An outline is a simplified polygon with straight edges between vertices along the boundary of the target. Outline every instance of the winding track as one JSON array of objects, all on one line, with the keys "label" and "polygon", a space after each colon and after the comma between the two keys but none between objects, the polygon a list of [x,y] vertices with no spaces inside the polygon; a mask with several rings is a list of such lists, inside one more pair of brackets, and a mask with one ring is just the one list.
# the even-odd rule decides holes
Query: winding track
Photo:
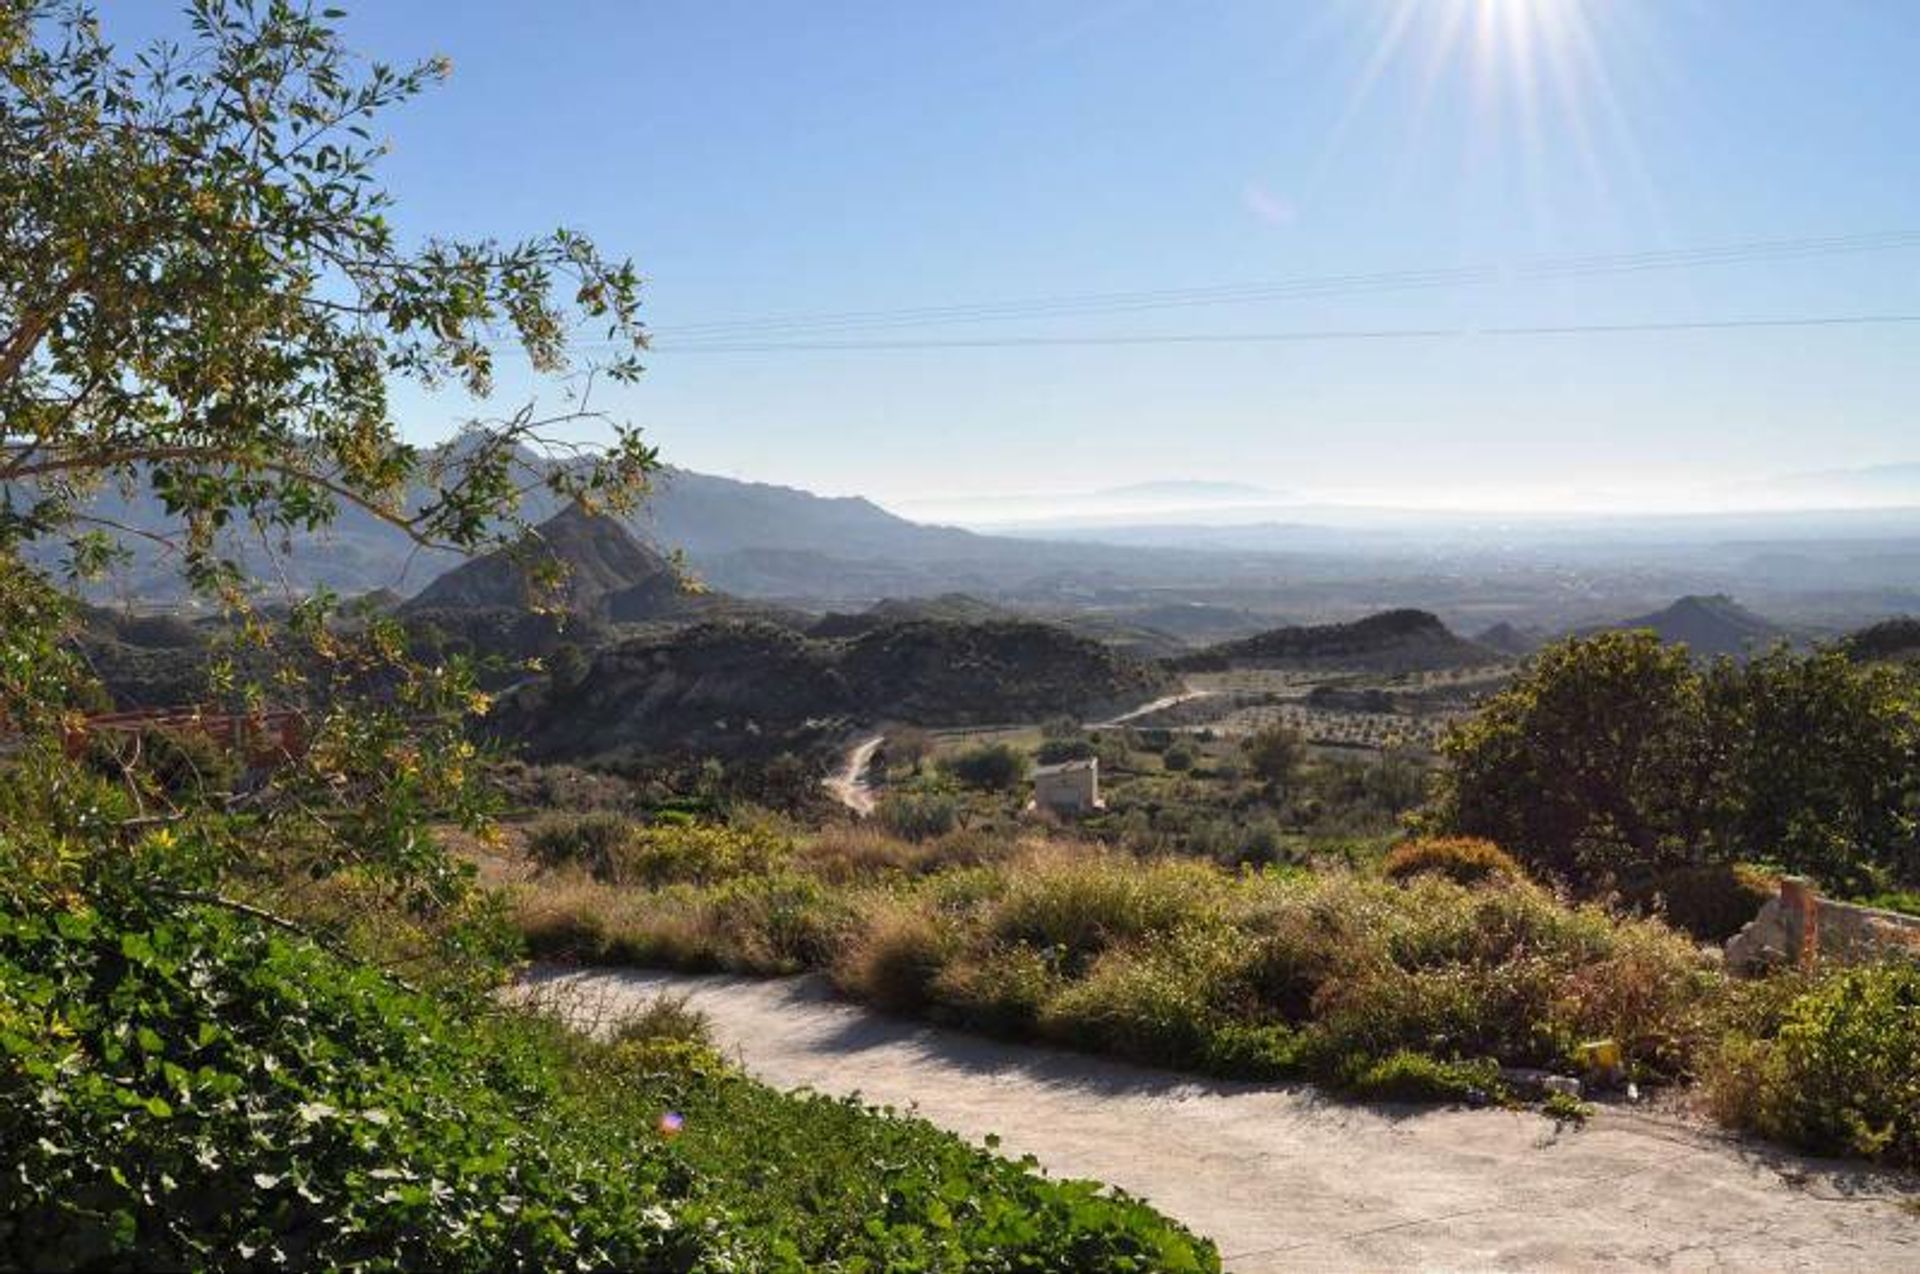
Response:
[{"label": "winding track", "polygon": [[532,981],[608,1009],[682,992],[710,1018],[718,1042],[764,1080],[906,1108],[970,1138],[998,1132],[1008,1153],[1031,1153],[1054,1174],[1102,1179],[1145,1198],[1218,1242],[1228,1269],[1253,1274],[1298,1270],[1872,1271],[1920,1270],[1920,1215],[1910,1207],[1914,1182],[1773,1152],[1656,1116],[1604,1108],[1583,1131],[1562,1130],[1533,1113],[1358,1106],[1326,1098],[1312,1089],[1202,1080],[1049,1049],[1009,1044],[890,1017],[834,999],[820,977],[769,980],[632,972],[567,973],[548,969]]},{"label": "winding track", "polygon": [[873,812],[876,802],[866,773],[875,752],[884,741],[884,736],[876,734],[862,739],[851,746],[841,767],[824,781],[824,785],[837,800],[857,815],[865,816]]}]

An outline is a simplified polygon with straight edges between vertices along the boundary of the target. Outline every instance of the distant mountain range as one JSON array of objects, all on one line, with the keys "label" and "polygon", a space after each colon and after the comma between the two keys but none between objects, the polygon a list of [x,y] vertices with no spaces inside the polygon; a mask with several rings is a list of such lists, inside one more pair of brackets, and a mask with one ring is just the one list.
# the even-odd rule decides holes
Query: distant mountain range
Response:
[{"label": "distant mountain range", "polygon": [[[1235,566],[1218,558],[1175,550],[1142,551],[1115,545],[1035,541],[991,536],[910,521],[859,497],[822,497],[799,489],[668,469],[628,526],[657,552],[682,552],[695,575],[715,589],[749,597],[831,606],[956,591],[1004,594],[1030,589],[1095,589],[1109,582],[1183,582]],[[384,589],[410,595],[467,560],[459,554],[420,548],[395,527],[356,507],[346,506],[324,531],[290,537],[292,550],[270,569],[259,546],[236,537],[228,548],[263,579],[283,580],[298,591],[324,586],[349,595]],[[175,562],[137,534],[126,539],[133,559],[114,582],[120,596],[153,602],[176,600],[184,591]],[[129,493],[111,484],[97,494],[87,511],[136,532],[163,529],[171,522],[158,500],[137,481]],[[536,524],[561,513],[560,502],[534,483],[521,512]],[[523,484],[539,475],[540,463],[528,455],[519,462]]]}]

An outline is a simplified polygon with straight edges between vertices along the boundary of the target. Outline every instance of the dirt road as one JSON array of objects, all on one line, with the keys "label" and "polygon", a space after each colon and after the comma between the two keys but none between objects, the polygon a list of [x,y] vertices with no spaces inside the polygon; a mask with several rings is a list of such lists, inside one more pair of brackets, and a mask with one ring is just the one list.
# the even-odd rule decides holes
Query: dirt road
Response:
[{"label": "dirt road", "polygon": [[1678,1122],[1605,1109],[1583,1130],[1562,1130],[1533,1113],[1363,1107],[1331,1100],[1310,1089],[1199,1080],[1051,1050],[1007,1044],[880,1015],[833,999],[818,977],[772,981],[632,972],[549,973],[539,978],[597,1002],[642,1001],[662,991],[687,994],[709,1016],[721,1045],[764,1080],[908,1108],[970,1138],[997,1131],[1010,1154],[1032,1153],[1052,1174],[1100,1178],[1141,1196],[1218,1242],[1229,1269],[1249,1274],[1298,1270],[1893,1271],[1920,1270],[1920,1215],[1900,1204],[1910,1183],[1736,1143]]},{"label": "dirt road", "polygon": [[837,800],[855,813],[864,816],[872,813],[876,802],[867,777],[867,772],[874,753],[884,741],[884,735],[873,735],[858,741],[849,750],[841,767],[825,780],[825,786]]},{"label": "dirt road", "polygon": [[1211,690],[1188,690],[1156,699],[1103,721],[1090,723],[1089,729],[1113,729],[1160,711],[1183,703],[1212,696],[1218,692]]}]

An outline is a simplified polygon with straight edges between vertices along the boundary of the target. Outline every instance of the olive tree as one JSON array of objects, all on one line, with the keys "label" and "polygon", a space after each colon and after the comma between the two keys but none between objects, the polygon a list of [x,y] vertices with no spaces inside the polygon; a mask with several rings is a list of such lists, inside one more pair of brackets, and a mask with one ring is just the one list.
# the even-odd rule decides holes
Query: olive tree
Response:
[{"label": "olive tree", "polygon": [[[396,66],[351,55],[334,26],[340,13],[286,0],[190,0],[181,37],[128,52],[113,46],[86,0],[0,0],[0,729],[43,730],[75,681],[50,560],[79,576],[107,567],[136,541],[159,543],[193,587],[220,599],[259,656],[221,662],[214,688],[241,706],[294,702],[309,712],[307,763],[283,772],[264,814],[323,871],[344,861],[370,863],[417,880],[440,864],[419,827],[427,812],[470,814],[472,755],[458,718],[486,704],[457,660],[416,664],[392,623],[334,624],[327,595],[295,597],[289,615],[268,620],[252,606],[232,546],[244,535],[274,553],[354,507],[425,545],[465,550],[522,537],[522,500],[533,493],[619,511],[640,496],[657,457],[635,432],[595,408],[593,385],[634,379],[645,344],[637,269],[570,228],[515,242],[402,236],[395,228],[375,130],[382,116],[448,76],[443,59]],[[389,390],[406,382],[465,395],[474,411],[457,445],[422,449],[403,438]],[[116,525],[93,497],[111,484],[162,509],[160,524]],[[496,359],[524,358],[540,388],[532,402],[495,404]],[[584,345],[608,351],[592,364],[571,357]]]}]

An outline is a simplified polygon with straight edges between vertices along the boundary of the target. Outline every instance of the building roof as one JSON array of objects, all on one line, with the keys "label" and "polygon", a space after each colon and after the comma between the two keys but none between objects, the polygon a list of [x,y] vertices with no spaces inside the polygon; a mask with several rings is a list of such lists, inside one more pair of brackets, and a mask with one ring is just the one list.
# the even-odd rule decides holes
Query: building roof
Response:
[{"label": "building roof", "polygon": [[1031,777],[1037,778],[1064,773],[1086,770],[1097,770],[1098,764],[1097,758],[1083,758],[1047,765],[1036,765],[1030,772]]}]

